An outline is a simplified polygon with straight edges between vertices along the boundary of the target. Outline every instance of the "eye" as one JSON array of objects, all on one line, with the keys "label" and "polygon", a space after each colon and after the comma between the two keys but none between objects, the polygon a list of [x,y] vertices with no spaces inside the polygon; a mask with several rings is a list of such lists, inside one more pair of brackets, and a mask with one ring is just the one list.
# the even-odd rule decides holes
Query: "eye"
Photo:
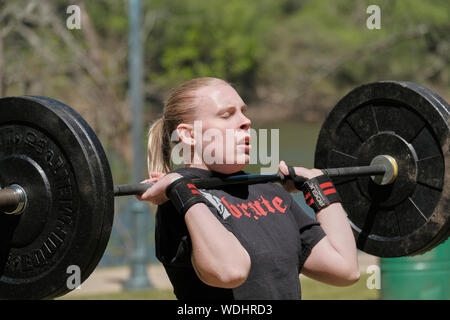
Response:
[{"label": "eye", "polygon": [[226,110],[225,110],[221,113],[220,117],[225,119],[229,118],[234,114],[236,110],[234,108],[230,108]]}]

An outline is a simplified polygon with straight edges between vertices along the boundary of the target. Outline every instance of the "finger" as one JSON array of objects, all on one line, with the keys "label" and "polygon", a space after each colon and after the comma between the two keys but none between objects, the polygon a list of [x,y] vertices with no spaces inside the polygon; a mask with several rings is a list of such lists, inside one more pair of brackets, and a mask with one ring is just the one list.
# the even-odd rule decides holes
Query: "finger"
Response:
[{"label": "finger", "polygon": [[145,200],[149,200],[152,196],[153,194],[153,190],[150,190],[154,187],[151,187],[147,189],[140,197]]},{"label": "finger", "polygon": [[155,172],[151,172],[150,176],[153,178],[158,178],[165,175],[163,174],[165,173]]},{"label": "finger", "polygon": [[165,186],[164,189],[169,185],[175,181],[183,177],[183,176],[179,175],[181,174],[175,173],[171,173],[166,175],[159,181],[164,181]]},{"label": "finger", "polygon": [[313,172],[314,176],[319,176],[324,174],[322,170],[318,169],[314,169],[316,168],[310,170]]},{"label": "finger", "polygon": [[287,175],[289,174],[287,166],[285,162],[283,161],[281,161],[279,165],[279,169],[283,174]]},{"label": "finger", "polygon": [[296,175],[303,177],[307,179],[311,179],[318,175],[320,175],[313,171],[313,170],[302,167],[295,167],[295,171]]}]

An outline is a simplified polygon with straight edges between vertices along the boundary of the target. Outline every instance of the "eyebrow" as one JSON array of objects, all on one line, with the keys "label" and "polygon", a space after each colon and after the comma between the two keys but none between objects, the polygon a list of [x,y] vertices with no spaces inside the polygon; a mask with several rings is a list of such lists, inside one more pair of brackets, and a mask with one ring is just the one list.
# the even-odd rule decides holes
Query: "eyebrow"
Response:
[{"label": "eyebrow", "polygon": [[244,104],[239,107],[239,108],[234,105],[232,105],[226,106],[218,110],[219,114],[221,112],[227,111],[229,109],[234,108],[238,109],[242,109],[242,108],[246,110],[247,108],[248,110],[248,106],[245,104]]}]

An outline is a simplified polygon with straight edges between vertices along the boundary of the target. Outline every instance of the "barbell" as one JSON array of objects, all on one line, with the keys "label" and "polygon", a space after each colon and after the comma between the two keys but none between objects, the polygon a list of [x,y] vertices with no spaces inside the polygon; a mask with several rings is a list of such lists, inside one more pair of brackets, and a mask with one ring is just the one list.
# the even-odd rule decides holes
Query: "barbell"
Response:
[{"label": "barbell", "polygon": [[[103,255],[112,230],[115,196],[141,194],[153,184],[114,185],[106,155],[95,133],[82,117],[67,105],[47,97],[23,96],[0,98],[0,298],[39,299],[57,297],[70,291],[67,285],[67,267],[74,265],[80,269],[82,282],[89,277]],[[359,249],[379,257],[394,257],[420,254],[432,249],[447,239],[450,232],[450,178],[449,107],[446,101],[430,90],[410,82],[387,81],[367,84],[353,90],[340,100],[330,113],[322,126],[317,143],[314,166],[321,169],[332,178],[340,194]],[[217,188],[231,184],[247,184],[284,181],[284,176],[278,173],[270,175],[242,175],[225,178],[198,179],[194,181],[198,188]]]}]

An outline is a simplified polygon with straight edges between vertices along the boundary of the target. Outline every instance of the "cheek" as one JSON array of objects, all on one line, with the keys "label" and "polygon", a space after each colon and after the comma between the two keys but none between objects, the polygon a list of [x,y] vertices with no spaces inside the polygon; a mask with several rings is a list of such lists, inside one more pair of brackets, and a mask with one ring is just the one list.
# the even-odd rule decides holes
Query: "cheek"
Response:
[{"label": "cheek", "polygon": [[[201,121],[201,132],[198,125],[197,130],[195,135],[196,145],[201,146],[202,159],[205,163],[210,164],[214,163],[218,164],[233,163],[248,163],[248,158],[245,149],[238,145],[239,132],[230,128],[230,124],[219,119],[210,119]],[[199,147],[196,152],[200,152]],[[194,132],[196,129],[194,124],[194,126]]]},{"label": "cheek", "polygon": [[205,163],[211,164],[212,162],[221,164],[228,163],[234,163],[237,159],[238,155],[241,153],[237,144],[237,140],[234,134],[233,130],[227,130],[223,128],[219,128],[212,128],[203,131],[201,144],[203,156]]},{"label": "cheek", "polygon": [[212,120],[208,121],[203,121],[202,132],[201,138],[198,140],[204,148],[205,147],[210,145],[216,149],[225,150],[227,144],[232,148],[235,144],[235,140],[233,135],[232,130],[228,129],[222,121],[218,120]]},{"label": "cheek", "polygon": [[208,149],[206,150],[213,151],[216,156],[221,156],[225,157],[227,152],[225,151],[233,150],[235,147],[234,140],[230,134],[223,130],[217,128],[213,128],[203,132],[201,144],[203,148],[203,150]]}]

